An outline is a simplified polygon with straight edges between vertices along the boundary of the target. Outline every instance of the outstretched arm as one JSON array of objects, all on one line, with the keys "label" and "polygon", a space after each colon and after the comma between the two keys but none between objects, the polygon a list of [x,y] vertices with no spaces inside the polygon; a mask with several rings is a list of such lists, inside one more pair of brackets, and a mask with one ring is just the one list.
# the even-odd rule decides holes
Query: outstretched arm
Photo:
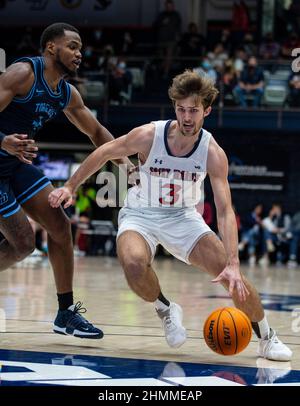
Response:
[{"label": "outstretched arm", "polygon": [[[114,139],[112,135],[95,117],[89,109],[85,106],[81,96],[75,87],[71,85],[71,99],[69,104],[64,111],[65,114],[70,121],[82,132],[89,136],[94,145],[98,147]],[[134,165],[126,158],[118,157],[122,159],[116,159],[115,164],[126,164],[130,166],[130,167]]]},{"label": "outstretched arm", "polygon": [[229,284],[229,292],[231,296],[236,288],[240,299],[240,300],[244,301],[249,293],[244,283],[239,269],[238,246],[238,236],[236,218],[232,207],[230,190],[227,178],[228,174],[228,163],[227,158],[222,148],[220,148],[216,142],[212,140],[209,147],[207,166],[207,171],[209,175],[212,187],[217,213],[218,227],[227,256],[227,264],[225,268],[213,282],[219,282],[223,280],[228,280]]},{"label": "outstretched arm", "polygon": [[72,196],[83,182],[102,167],[108,161],[114,159],[139,153],[146,155],[150,149],[152,144],[153,137],[152,124],[139,127],[137,127],[127,134],[119,138],[105,144],[98,148],[86,158],[71,178],[66,182],[64,187],[56,189],[49,194],[49,202],[52,207],[57,207],[64,201],[66,202],[64,208],[70,207],[72,200]]}]

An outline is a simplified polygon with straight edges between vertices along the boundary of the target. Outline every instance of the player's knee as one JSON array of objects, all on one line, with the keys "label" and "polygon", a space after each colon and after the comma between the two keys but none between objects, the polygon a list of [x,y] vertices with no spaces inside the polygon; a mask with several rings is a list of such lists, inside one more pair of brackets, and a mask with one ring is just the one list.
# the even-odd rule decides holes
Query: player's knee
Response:
[{"label": "player's knee", "polygon": [[129,257],[122,261],[121,262],[126,275],[129,278],[136,281],[143,277],[144,274],[147,270],[149,265],[144,257],[140,256],[129,256]]},{"label": "player's knee", "polygon": [[72,239],[71,229],[71,225],[70,221],[67,217],[63,216],[61,218],[57,219],[57,221],[52,224],[51,225],[47,230],[48,233],[53,240],[59,242],[65,243]]}]

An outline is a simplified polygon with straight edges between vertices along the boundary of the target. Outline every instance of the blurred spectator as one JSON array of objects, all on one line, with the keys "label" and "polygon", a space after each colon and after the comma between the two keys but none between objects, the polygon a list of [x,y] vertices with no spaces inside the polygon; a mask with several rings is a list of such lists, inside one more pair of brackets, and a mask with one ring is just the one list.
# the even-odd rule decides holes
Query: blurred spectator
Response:
[{"label": "blurred spectator", "polygon": [[244,1],[235,1],[233,6],[232,13],[232,25],[231,29],[233,37],[233,41],[235,44],[239,44],[244,36],[245,32],[249,31],[250,25],[250,16],[248,8]]},{"label": "blurred spectator", "polygon": [[247,245],[248,246],[249,262],[250,265],[254,265],[256,261],[256,248],[259,243],[260,238],[261,234],[261,230],[263,210],[263,204],[259,204],[254,207],[252,212],[248,215],[243,223],[242,237],[239,246],[239,251],[243,251]]},{"label": "blurred spectator", "polygon": [[204,36],[199,33],[197,24],[193,22],[190,22],[188,26],[188,31],[184,33],[180,42],[180,55],[182,56],[195,57],[199,57],[203,55],[205,46],[205,40]]},{"label": "blurred spectator", "polygon": [[98,58],[92,46],[86,46],[84,50],[83,51],[83,58],[82,67],[85,71],[96,70],[98,67]]},{"label": "blurred spectator", "polygon": [[200,67],[197,67],[193,70],[196,72],[201,76],[205,75],[209,76],[215,83],[217,80],[217,73],[213,67],[212,66],[208,58],[204,58],[202,62]]},{"label": "blurred spectator", "polygon": [[91,45],[94,49],[96,53],[99,53],[103,47],[105,43],[104,35],[103,31],[100,29],[98,28],[94,30],[93,29],[91,41],[90,39],[89,44],[90,45]]},{"label": "blurred spectator", "polygon": [[250,26],[250,16],[248,8],[245,2],[243,1],[235,1],[233,6],[232,15],[232,30],[237,31],[241,31],[245,32],[249,30]]},{"label": "blurred spectator", "polygon": [[259,57],[265,60],[271,59],[275,59],[279,56],[280,48],[280,44],[273,40],[273,35],[271,32],[265,35],[264,41],[261,44],[259,48],[259,54],[258,52]]},{"label": "blurred spectator", "polygon": [[282,56],[290,59],[291,57],[292,50],[295,48],[300,48],[300,41],[298,36],[296,32],[292,32],[289,36],[289,38],[282,44],[281,51]]},{"label": "blurred spectator", "polygon": [[231,54],[232,46],[232,42],[231,33],[229,29],[223,29],[222,31],[218,42],[222,44],[224,49],[227,52],[225,53]]},{"label": "blurred spectator", "polygon": [[224,64],[224,62],[229,58],[228,54],[224,49],[223,43],[219,43],[214,47],[213,51],[208,53],[207,56],[208,57],[213,68],[220,72],[222,71]]},{"label": "blurred spectator", "polygon": [[247,54],[243,47],[241,47],[236,49],[234,58],[233,62],[234,68],[236,72],[238,77],[240,77],[241,73],[244,69],[247,62]]},{"label": "blurred spectator", "polygon": [[131,72],[127,69],[126,62],[122,59],[120,59],[117,64],[117,65],[112,67],[111,72],[109,76],[109,97],[112,104],[127,104],[131,99],[131,89],[132,77]]},{"label": "blurred spectator", "polygon": [[164,58],[163,63],[163,72],[165,77],[167,77],[172,63],[172,60],[178,40],[180,39],[181,29],[181,22],[182,20],[180,14],[175,9],[175,3],[171,0],[165,0],[165,10],[160,13],[159,14],[154,24],[154,28],[156,32],[157,38],[157,46],[158,52],[160,57]]},{"label": "blurred spectator", "polygon": [[289,257],[288,266],[291,268],[295,267],[299,264],[297,262],[297,257],[300,239],[300,211],[297,211],[292,218],[291,225],[291,229],[292,237],[290,245]]},{"label": "blurred spectator", "polygon": [[276,262],[280,264],[283,260],[282,250],[284,245],[289,244],[291,239],[292,235],[290,231],[291,223],[291,217],[287,214],[283,214],[281,204],[273,204],[268,216],[262,220],[263,232],[263,255],[261,263],[268,263],[268,253],[276,252]]},{"label": "blurred spectator", "polygon": [[262,69],[257,66],[257,58],[253,56],[249,58],[247,66],[243,71],[240,78],[238,86],[233,90],[239,102],[240,106],[247,107],[247,96],[251,96],[253,98],[252,103],[253,107],[259,107],[260,103],[263,94],[264,86],[264,78],[263,74]]},{"label": "blurred spectator", "polygon": [[229,101],[232,104],[234,98],[233,95],[234,90],[237,85],[238,81],[238,77],[237,73],[234,68],[233,63],[231,60],[229,60],[225,62],[223,72],[221,76],[220,85],[221,94],[223,95],[224,104],[226,105]]},{"label": "blurred spectator", "polygon": [[113,68],[117,63],[117,58],[115,55],[114,57],[115,53],[113,46],[111,44],[107,44],[103,49],[103,53],[102,57],[100,57],[99,61],[99,65],[100,73],[108,74]]},{"label": "blurred spectator", "polygon": [[246,33],[243,39],[243,41],[241,45],[245,51],[248,57],[255,56],[256,56],[257,52],[257,47],[254,41],[253,34],[251,33]]},{"label": "blurred spectator", "polygon": [[290,93],[288,97],[288,102],[291,107],[300,107],[300,72],[296,73],[292,72],[289,78],[289,83]]}]

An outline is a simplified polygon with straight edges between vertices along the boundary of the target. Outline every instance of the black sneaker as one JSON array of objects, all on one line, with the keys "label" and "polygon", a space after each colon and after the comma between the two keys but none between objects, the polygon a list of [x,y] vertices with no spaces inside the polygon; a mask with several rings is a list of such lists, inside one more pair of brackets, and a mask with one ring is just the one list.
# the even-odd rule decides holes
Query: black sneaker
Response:
[{"label": "black sneaker", "polygon": [[53,331],[58,334],[68,335],[72,335],[79,338],[100,339],[103,337],[103,332],[99,329],[95,327],[84,318],[80,313],[85,313],[86,309],[82,306],[82,302],[77,302],[76,304],[71,306],[66,310],[58,310],[56,318],[54,322]]}]

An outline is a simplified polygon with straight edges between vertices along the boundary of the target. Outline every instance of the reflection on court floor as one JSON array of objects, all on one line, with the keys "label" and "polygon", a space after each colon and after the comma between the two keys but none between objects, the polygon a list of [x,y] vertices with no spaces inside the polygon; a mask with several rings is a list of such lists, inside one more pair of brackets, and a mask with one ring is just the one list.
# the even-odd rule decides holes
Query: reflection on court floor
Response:
[{"label": "reflection on court floor", "polygon": [[267,361],[260,359],[257,363],[257,368],[207,364],[171,362],[137,359],[76,355],[67,355],[55,353],[0,350],[1,374],[1,385],[5,386],[12,385],[61,385],[84,386],[167,386],[171,385],[196,386],[226,386],[284,384],[300,385],[300,371],[292,371],[289,363],[284,363],[280,369],[270,368]]}]

